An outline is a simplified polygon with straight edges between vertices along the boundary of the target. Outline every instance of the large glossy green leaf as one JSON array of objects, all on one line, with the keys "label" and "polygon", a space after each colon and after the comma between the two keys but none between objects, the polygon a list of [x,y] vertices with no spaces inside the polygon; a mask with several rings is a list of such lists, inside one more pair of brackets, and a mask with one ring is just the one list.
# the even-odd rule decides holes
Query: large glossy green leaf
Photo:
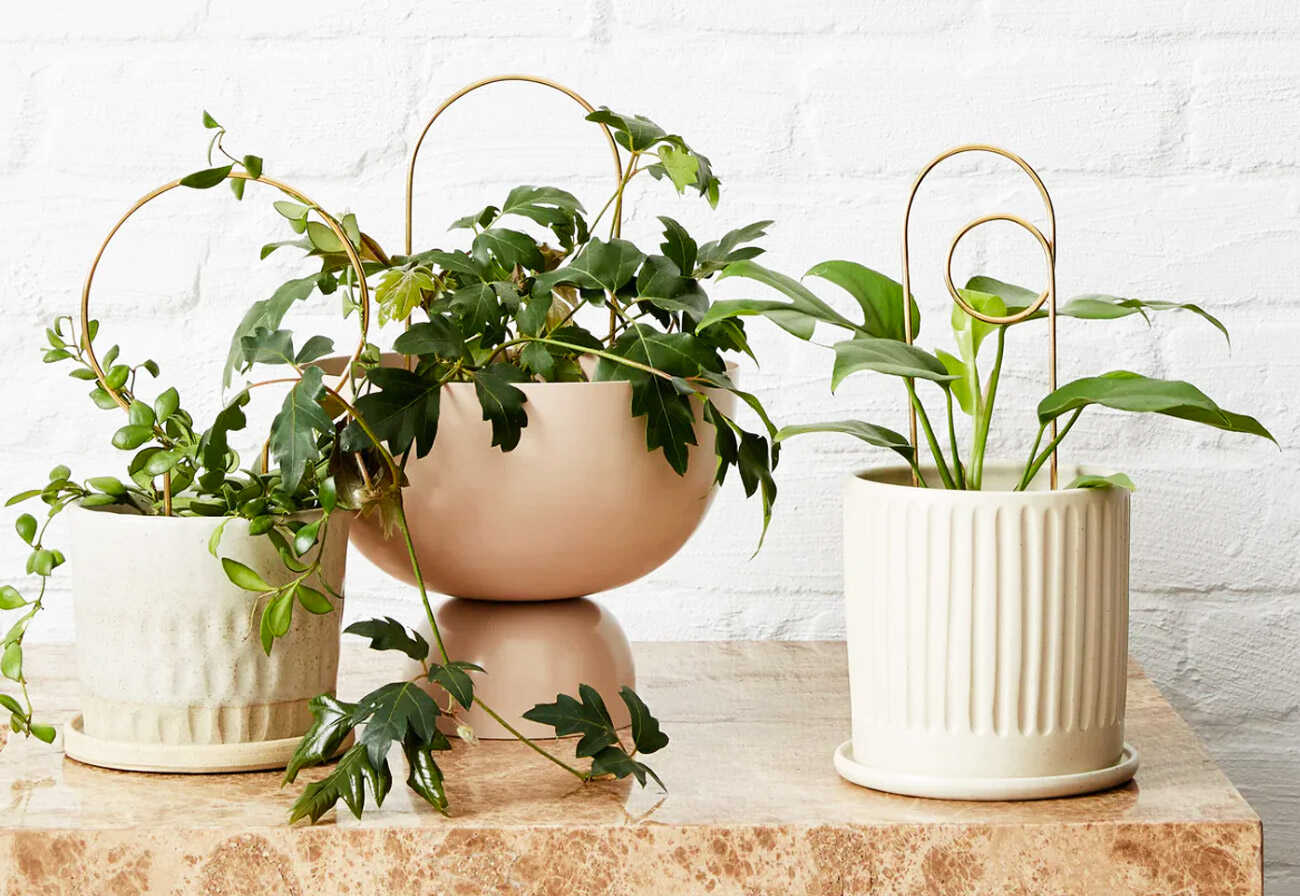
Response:
[{"label": "large glossy green leaf", "polygon": [[665,216],[659,216],[659,220],[664,226],[664,242],[660,244],[661,253],[675,263],[680,273],[686,276],[693,275],[698,251],[698,245],[681,224],[672,218]]},{"label": "large glossy green leaf", "polygon": [[[951,313],[951,324],[961,356],[971,369],[970,376],[974,377],[975,362],[986,338],[997,330],[998,325],[988,323],[970,315],[954,302]],[[999,296],[970,289],[964,289],[959,291],[963,299],[978,312],[994,317],[1004,317],[1008,310],[1003,299]]]},{"label": "large glossy green leaf", "polygon": [[1222,409],[1198,388],[1184,381],[1156,379],[1127,371],[1114,371],[1099,376],[1080,379],[1061,387],[1040,402],[1037,411],[1040,422],[1045,423],[1071,411],[1093,405],[1099,405],[1125,411],[1161,414],[1200,423],[1223,430],[1252,434],[1273,440],[1273,436],[1254,418]]},{"label": "large glossy green leaf", "polygon": [[[856,300],[863,310],[864,322],[862,329],[867,335],[904,341],[906,337],[902,308],[902,286],[885,275],[852,261],[832,260],[817,264],[804,275],[819,277],[843,288]],[[913,298],[910,302],[913,340],[920,333],[920,309]]]},{"label": "large glossy green leaf", "polygon": [[472,245],[475,256],[490,252],[507,272],[517,266],[526,270],[536,270],[541,268],[544,264],[540,250],[535,240],[527,234],[506,228],[490,228],[481,232],[475,237]]},{"label": "large glossy green leaf", "polygon": [[522,714],[524,719],[554,728],[557,736],[577,734],[582,735],[576,747],[576,755],[580,757],[594,756],[602,749],[618,742],[617,734],[608,711],[599,693],[589,685],[581,684],[579,688],[580,700],[565,694],[557,694],[555,703],[539,704]]},{"label": "large glossy green leaf", "polygon": [[[423,376],[401,368],[380,367],[370,370],[367,377],[376,390],[360,396],[354,403],[359,414],[378,438],[385,441],[395,457],[404,454],[415,444],[416,457],[424,457],[432,448],[437,435],[440,406],[441,386],[436,378]],[[340,446],[347,451],[360,451],[370,447],[370,439],[355,419],[344,429]]]},{"label": "large glossy green leaf", "polygon": [[766,228],[772,224],[772,220],[762,220],[731,230],[719,239],[699,246],[695,276],[706,277],[721,270],[730,264],[753,259],[764,252],[761,248],[749,244],[766,235]]},{"label": "large glossy green leaf", "polygon": [[680,475],[684,475],[688,467],[690,446],[697,444],[694,428],[695,420],[689,398],[677,391],[668,380],[636,370],[630,370],[626,377],[630,381],[632,391],[631,412],[633,417],[646,417],[646,446],[648,451],[661,450],[671,467]]},{"label": "large glossy green leaf", "polygon": [[534,292],[548,292],[555,286],[561,284],[573,284],[585,289],[601,289],[614,293],[630,282],[646,256],[630,242],[620,239],[605,241],[593,238],[575,258],[566,266],[536,277]]},{"label": "large glossy green leaf", "polygon": [[937,358],[920,348],[890,339],[861,336],[856,338],[836,343],[832,382],[832,390],[836,390],[846,377],[859,371],[866,370],[896,376],[926,379],[945,385],[958,378],[948,372],[943,363]]},{"label": "large glossy green leaf", "polygon": [[431,747],[417,738],[408,736],[402,743],[404,754],[407,760],[409,769],[406,785],[444,815],[448,814],[448,801],[442,773],[433,756],[433,749],[449,749],[450,745],[446,743],[445,738],[440,738],[436,747]]},{"label": "large glossy green leaf", "polygon": [[[689,377],[704,371],[723,372],[726,367],[712,347],[692,334],[680,332],[664,333],[644,324],[634,323],[607,349],[609,353],[642,365],[648,365],[673,376]],[[636,369],[607,357],[601,357],[595,370],[595,380],[627,379]]]},{"label": "large glossy green leaf", "polygon": [[620,689],[620,696],[629,710],[633,744],[636,751],[642,754],[651,754],[667,746],[669,742],[668,736],[661,731],[659,722],[651,713],[649,709],[639,696],[630,688],[625,686]]},{"label": "large glossy green leaf", "polygon": [[907,438],[898,433],[881,426],[857,420],[841,420],[835,421],[787,426],[780,429],[775,439],[780,442],[795,436],[812,433],[838,433],[852,436],[872,446],[887,448],[894,451],[910,462],[913,454],[913,449]]},{"label": "large glossy green leaf", "polygon": [[253,335],[260,327],[275,332],[292,304],[310,296],[319,285],[324,274],[316,274],[283,283],[268,299],[257,301],[250,307],[233,334],[231,344],[223,374],[223,385],[229,387],[234,371],[239,368],[244,356],[243,337]]},{"label": "large glossy green leaf", "polygon": [[320,819],[342,799],[354,816],[360,819],[365,807],[367,784],[379,805],[391,787],[391,772],[386,759],[377,764],[373,763],[365,745],[358,743],[349,749],[325,778],[306,787],[291,809],[290,824],[306,817],[313,823]]},{"label": "large glossy green leaf", "polygon": [[421,743],[431,743],[438,736],[437,721],[440,711],[435,701],[413,681],[402,681],[385,684],[361,698],[354,713],[354,721],[359,724],[364,722],[366,728],[358,742],[367,748],[372,764],[377,765],[383,761],[394,741],[402,741],[411,735]]},{"label": "large glossy green leaf", "polygon": [[[1084,294],[1070,299],[1057,310],[1059,315],[1078,319],[1095,320],[1117,319],[1137,314],[1147,318],[1146,311],[1186,311],[1201,317],[1221,332],[1225,339],[1230,341],[1229,334],[1223,322],[1197,304],[1162,301],[1150,301],[1099,294]],[[1036,302],[1038,294],[1032,290],[985,276],[975,276],[968,281],[966,288],[997,295],[1005,301],[1009,313],[1016,313]],[[1042,319],[1048,313],[1041,309],[1028,319]]]},{"label": "large glossy green leaf", "polygon": [[944,365],[948,372],[956,377],[950,384],[950,390],[957,401],[962,411],[969,416],[973,416],[975,412],[974,368],[950,353],[943,350],[936,350],[935,355]]},{"label": "large glossy green leaf", "polygon": [[[859,328],[820,299],[799,281],[751,261],[746,260],[729,264],[718,278],[741,277],[757,281],[777,290],[792,299],[791,303],[764,308],[750,304],[760,310],[750,310],[739,303],[717,302],[700,323],[701,329],[714,320],[741,314],[759,313],[796,335],[808,339],[816,322],[824,322],[856,332]],[[799,317],[807,319],[801,324],[792,328],[793,320]],[[724,310],[718,310],[720,306],[726,306]],[[806,332],[809,336],[802,336]]]},{"label": "large glossy green leaf", "polygon": [[285,770],[283,783],[292,783],[302,768],[319,765],[332,759],[335,754],[353,728],[352,717],[357,705],[340,701],[327,693],[312,698],[309,702],[314,721],[299,743]]},{"label": "large glossy green leaf", "polygon": [[394,340],[394,349],[402,354],[440,357],[446,359],[468,359],[468,353],[465,346],[465,339],[455,321],[445,315],[440,314],[431,316],[430,320],[412,325]]},{"label": "large glossy green leaf", "polygon": [[246,364],[258,363],[273,364],[295,364],[295,354],[291,331],[282,329],[272,331],[260,326],[251,334],[241,337],[241,346]]},{"label": "large glossy green leaf", "polygon": [[474,377],[476,391],[482,410],[482,418],[492,425],[492,445],[500,447],[502,451],[509,451],[518,445],[522,430],[527,424],[527,415],[524,406],[527,400],[526,394],[512,384],[527,381],[527,374],[513,364],[496,364],[476,371]]},{"label": "large glossy green leaf", "polygon": [[644,116],[619,113],[603,106],[586,116],[587,120],[608,126],[614,133],[615,138],[619,144],[630,151],[643,152],[650,149],[661,140],[668,136],[666,131],[658,125]]},{"label": "large glossy green leaf", "polygon": [[646,259],[637,278],[637,295],[640,300],[649,302],[657,307],[670,312],[684,312],[697,322],[708,309],[708,299],[697,280],[682,275],[678,264],[665,255],[651,255]]},{"label": "large glossy green leaf", "polygon": [[269,443],[270,451],[280,468],[283,481],[292,490],[302,481],[308,465],[319,459],[320,453],[316,435],[333,432],[333,421],[319,403],[325,393],[322,369],[309,366],[285,398],[280,411],[272,422]]}]

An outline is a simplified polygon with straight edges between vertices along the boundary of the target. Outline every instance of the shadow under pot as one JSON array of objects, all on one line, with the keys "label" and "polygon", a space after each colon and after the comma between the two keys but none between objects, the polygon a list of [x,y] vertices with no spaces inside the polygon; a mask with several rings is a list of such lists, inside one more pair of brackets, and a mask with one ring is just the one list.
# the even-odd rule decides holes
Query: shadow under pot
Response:
[{"label": "shadow under pot", "polygon": [[[1129,492],[1121,488],[1048,490],[1045,474],[1025,491],[1012,491],[1020,468],[1004,465],[986,468],[987,491],[958,491],[914,487],[907,467],[875,468],[849,478],[844,489],[845,598],[853,737],[835,752],[835,765],[845,779],[880,790],[922,797],[986,800],[1046,798],[1099,790],[1129,781],[1137,767],[1137,753],[1124,742],[1128,628]],[[1061,468],[1063,482],[1090,470]]]},{"label": "shadow under pot", "polygon": [[[528,421],[517,446],[507,453],[492,445],[492,433],[471,382],[443,386],[437,437],[429,455],[408,461],[404,505],[426,586],[453,599],[439,605],[435,615],[452,659],[476,663],[488,671],[475,680],[476,693],[508,720],[585,682],[600,692],[618,727],[630,722],[618,689],[635,686],[635,670],[627,638],[613,615],[585,597],[635,581],[663,564],[681,548],[703,519],[714,495],[714,433],[695,402],[695,438],[685,475],[677,475],[659,450],[647,450],[645,418],[631,416],[631,385],[625,381],[522,383]],[[362,515],[354,519],[350,539],[363,555],[395,578],[414,585],[414,576],[400,532],[385,533],[378,518]],[[512,735],[475,706],[465,716],[479,737],[507,738]],[[522,720],[516,725],[526,736],[553,736],[553,729]],[[734,396],[722,392],[711,397],[725,413],[733,412]],[[401,363],[397,356],[385,356],[385,364]]]},{"label": "shadow under pot", "polygon": [[323,543],[302,558],[311,564],[322,550],[320,569],[306,581],[334,603],[333,613],[316,616],[297,606],[287,635],[276,639],[269,657],[263,650],[258,631],[265,597],[232,584],[208,544],[218,527],[224,525],[217,553],[250,567],[272,586],[286,583],[292,577],[269,538],[248,534],[248,520],[217,517],[169,517],[68,507],[81,712],[65,729],[65,750],[70,757],[93,765],[138,771],[221,772],[284,767],[312,720],[308,700],[336,689],[342,602],[328,595],[343,592],[349,517],[341,513],[331,517]]}]

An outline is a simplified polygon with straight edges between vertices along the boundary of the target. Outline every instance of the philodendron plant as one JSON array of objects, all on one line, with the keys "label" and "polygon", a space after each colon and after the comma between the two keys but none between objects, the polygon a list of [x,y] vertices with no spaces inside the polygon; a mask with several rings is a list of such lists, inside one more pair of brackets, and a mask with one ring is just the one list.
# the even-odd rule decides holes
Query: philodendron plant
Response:
[{"label": "philodendron plant", "polygon": [[[370,345],[358,366],[358,408],[393,455],[423,457],[431,450],[437,433],[441,387],[447,383],[473,382],[495,446],[510,452],[526,434],[528,407],[519,383],[625,380],[632,386],[629,413],[645,420],[647,451],[659,451],[675,472],[684,475],[695,436],[695,405],[715,430],[716,483],[736,467],[747,497],[759,493],[765,532],[777,490],[771,472],[777,461],[776,430],[759,400],[736,386],[724,360],[728,351],[752,355],[741,320],[723,319],[705,331],[699,325],[712,305],[703,285],[730,264],[758,256],[767,221],[756,222],[700,244],[672,217],[659,216],[663,236],[657,247],[640,248],[618,235],[627,186],[640,174],[670,181],[679,194],[691,189],[716,207],[720,184],[707,158],[645,117],[599,109],[586,117],[609,128],[627,156],[622,176],[609,198],[591,220],[577,197],[557,187],[520,185],[501,202],[454,221],[452,229],[468,231],[469,251],[433,248],[407,255],[389,254],[348,215],[342,221],[363,253],[367,276],[374,277],[379,322],[400,321],[408,325],[393,346],[408,359],[402,366],[381,366],[379,348]],[[347,261],[338,238],[294,202],[275,203],[298,238],[263,246],[263,258],[284,246],[296,246],[321,263],[320,273],[286,283],[271,299],[252,308],[235,335],[227,372],[254,361],[269,361],[274,353],[248,354],[243,346],[274,343],[280,319],[292,302],[344,281],[344,314],[356,310]],[[747,431],[710,399],[717,389],[734,393],[758,415],[766,434]],[[362,450],[368,437],[355,425],[342,432],[344,448]],[[595,235],[608,214],[608,236]],[[541,239],[519,227],[543,231]]]},{"label": "philodendron plant", "polygon": [[[895,451],[909,463],[920,486],[975,491],[984,486],[985,452],[993,417],[1009,328],[1048,317],[1043,309],[1014,324],[992,324],[979,320],[954,303],[950,323],[958,354],[937,350],[932,353],[906,341],[901,283],[855,262],[836,260],[818,263],[805,275],[828,281],[848,292],[861,308],[861,321],[846,318],[799,281],[747,260],[728,265],[721,276],[748,278],[775,289],[790,300],[744,299],[714,303],[697,328],[704,332],[742,316],[762,315],[802,340],[810,340],[819,324],[836,328],[848,337],[834,344],[833,389],[855,372],[871,371],[899,378],[915,411],[941,482],[927,483],[918,459],[918,447],[898,432],[856,419],[788,426],[778,432],[777,441],[805,433],[834,432],[851,435],[871,445]],[[1153,378],[1121,369],[1068,382],[1043,398],[1037,406],[1038,429],[1014,490],[1025,490],[1088,406],[1177,417],[1221,429],[1274,439],[1264,426],[1252,417],[1222,409],[1198,388],[1184,381]],[[1201,317],[1228,338],[1227,330],[1217,318],[1196,305],[1085,293],[1069,300],[1056,311],[1059,316],[1090,320],[1106,320],[1180,309]],[[1031,307],[1039,296],[1034,291],[985,276],[975,276],[958,292],[969,306],[988,317],[1013,317]],[[947,453],[918,393],[917,381],[934,384],[945,404]],[[1080,475],[1065,487],[1132,487],[1131,479],[1121,473],[1108,476]],[[964,454],[958,442],[955,415],[959,412],[971,417],[971,443]],[[980,375],[981,350],[991,343],[995,347],[986,378]],[[913,297],[909,297],[912,335],[920,333],[921,315]],[[1052,422],[1063,419],[1055,438],[1043,441]]]}]

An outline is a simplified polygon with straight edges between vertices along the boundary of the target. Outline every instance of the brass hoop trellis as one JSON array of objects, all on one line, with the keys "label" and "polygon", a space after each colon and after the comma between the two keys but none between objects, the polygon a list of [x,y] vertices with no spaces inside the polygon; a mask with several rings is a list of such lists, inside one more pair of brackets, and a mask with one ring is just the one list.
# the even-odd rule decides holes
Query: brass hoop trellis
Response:
[{"label": "brass hoop trellis", "polygon": [[[521,74],[505,74],[485,78],[465,86],[442,102],[423,128],[412,152],[407,172],[405,204],[405,250],[408,255],[413,252],[413,200],[415,169],[418,156],[426,137],[434,124],[449,107],[470,93],[491,84],[506,82],[518,82],[536,84],[553,89],[571,98],[589,114],[595,112],[595,107],[574,90],[551,80],[536,76]],[[622,158],[612,133],[606,125],[600,124],[615,164],[617,183],[621,183],[624,173]],[[620,194],[615,200],[612,211],[614,223],[614,235],[619,236],[621,232],[622,212],[622,198]]]},{"label": "brass hoop trellis", "polygon": [[[902,237],[902,271],[903,317],[906,342],[911,345],[913,338],[910,298],[909,224],[912,208],[921,183],[934,168],[947,159],[965,152],[985,152],[1011,160],[1032,180],[1042,198],[1048,217],[1049,235],[1044,235],[1040,229],[1020,216],[1005,213],[982,216],[966,224],[953,239],[948,249],[944,272],[945,284],[952,299],[963,312],[974,318],[990,324],[1007,325],[1028,319],[1047,303],[1049,338],[1049,366],[1050,390],[1055,392],[1057,385],[1056,279],[1055,274],[1056,246],[1056,226],[1054,208],[1049,194],[1037,172],[1018,155],[1002,148],[983,144],[966,144],[946,150],[929,162],[916,177],[910,190],[903,220]],[[1032,235],[1043,250],[1047,266],[1047,286],[1032,304],[1014,314],[999,317],[985,314],[972,307],[960,294],[952,279],[952,262],[958,244],[968,233],[981,225],[993,221],[1004,221],[1015,224]],[[908,407],[910,439],[914,449],[919,450],[917,438],[917,416],[915,408],[909,402]],[[1053,447],[1050,459],[1050,488],[1058,487],[1058,469],[1057,448]],[[1053,444],[1057,435],[1057,424],[1054,419],[1050,425]],[[920,484],[914,467],[912,477],[914,486]]]},{"label": "brass hoop trellis", "polygon": [[[360,302],[360,339],[357,347],[343,368],[339,382],[345,381],[353,365],[359,358],[366,345],[370,316],[369,292],[360,256],[340,224],[315,202],[286,184],[264,176],[254,177],[246,173],[231,171],[228,178],[267,184],[317,212],[341,243],[356,276]],[[110,384],[92,345],[90,337],[90,292],[98,266],[110,242],[129,218],[152,200],[183,185],[181,180],[175,180],[151,191],[135,202],[112,227],[93,258],[82,289],[80,310],[81,326],[81,344],[100,387],[124,410],[129,409],[129,404],[119,390]],[[171,473],[163,473],[164,494],[164,514],[170,516],[172,512]]]}]

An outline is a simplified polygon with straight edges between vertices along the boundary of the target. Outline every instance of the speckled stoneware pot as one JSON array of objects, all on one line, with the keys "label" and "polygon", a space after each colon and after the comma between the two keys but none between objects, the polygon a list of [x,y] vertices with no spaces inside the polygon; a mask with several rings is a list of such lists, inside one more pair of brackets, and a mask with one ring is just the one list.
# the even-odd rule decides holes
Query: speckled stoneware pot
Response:
[{"label": "speckled stoneware pot", "polygon": [[[176,745],[243,744],[300,737],[312,723],[308,700],[336,688],[341,601],[333,614],[315,616],[296,606],[290,630],[266,656],[259,639],[260,596],[232,585],[207,545],[222,518],[150,516],[69,507],[71,538],[69,555],[74,593],[76,644],[84,736],[104,742]],[[269,539],[249,535],[247,521],[232,518],[225,526],[218,553],[255,569],[269,584],[283,583],[290,575]],[[321,570],[310,584],[327,593],[320,578],[341,595],[344,577],[349,518],[342,513],[330,519]]]}]

